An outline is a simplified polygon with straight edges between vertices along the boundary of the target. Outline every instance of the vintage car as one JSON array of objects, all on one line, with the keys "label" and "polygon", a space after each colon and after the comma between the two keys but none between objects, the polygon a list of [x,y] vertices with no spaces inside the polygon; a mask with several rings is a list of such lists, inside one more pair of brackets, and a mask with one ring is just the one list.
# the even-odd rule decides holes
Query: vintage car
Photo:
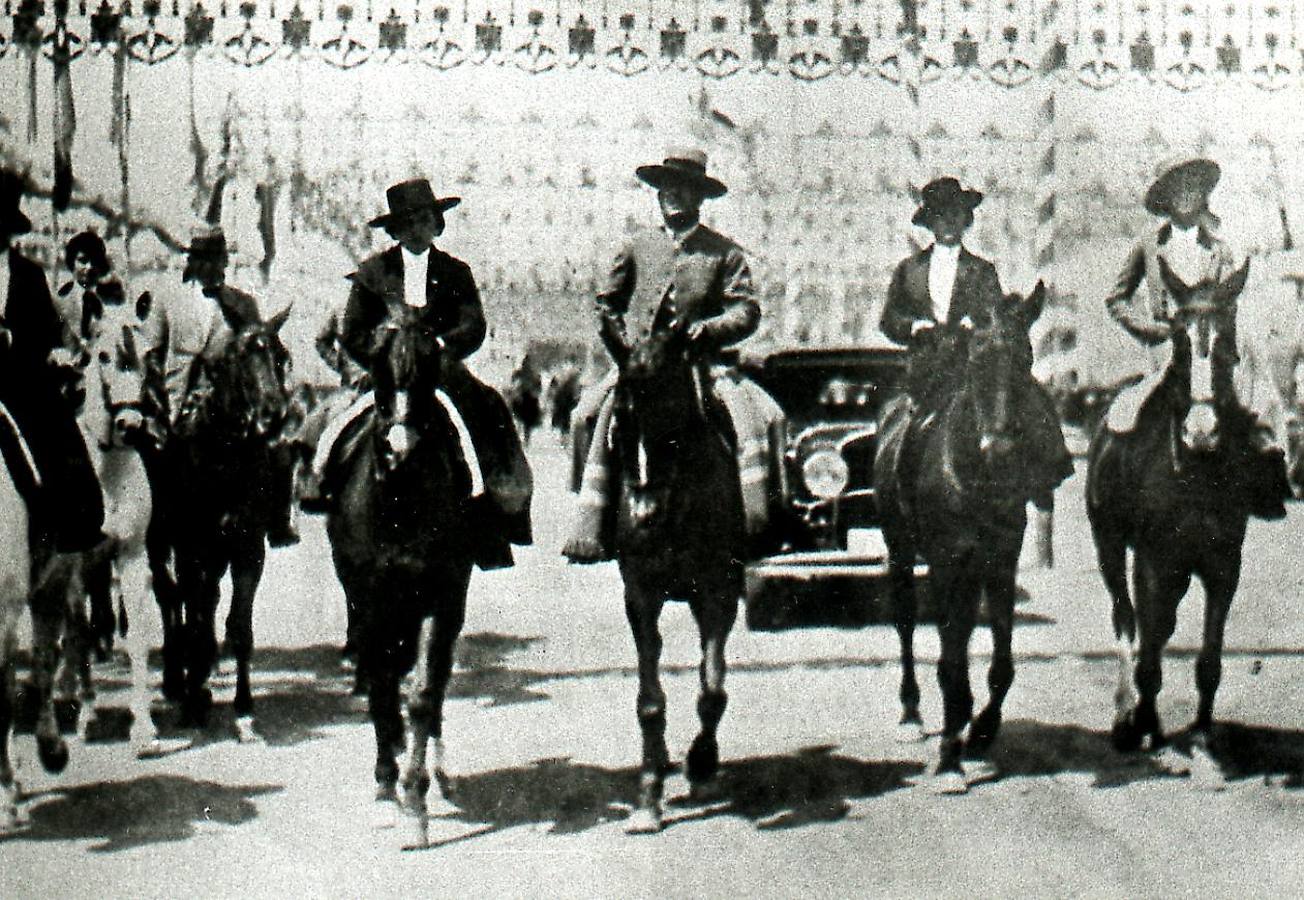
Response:
[{"label": "vintage car", "polygon": [[[877,442],[876,416],[884,403],[901,391],[907,367],[902,349],[883,340],[859,347],[780,349],[743,361],[742,368],[774,397],[787,417],[785,446],[776,449],[777,480],[771,554],[748,565],[746,593],[748,625],[755,630],[771,630],[806,625],[858,625],[887,620],[885,546],[879,533],[872,468]],[[916,574],[927,575],[921,565]]]}]

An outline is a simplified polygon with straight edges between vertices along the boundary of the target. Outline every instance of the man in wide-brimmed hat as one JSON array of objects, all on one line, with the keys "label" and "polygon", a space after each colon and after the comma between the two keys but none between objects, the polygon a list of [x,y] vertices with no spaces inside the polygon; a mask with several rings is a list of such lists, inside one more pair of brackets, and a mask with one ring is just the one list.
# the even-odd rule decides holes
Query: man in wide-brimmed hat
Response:
[{"label": "man in wide-brimmed hat", "polygon": [[[1147,349],[1149,372],[1141,381],[1121,392],[1111,406],[1105,423],[1114,433],[1130,433],[1149,397],[1163,384],[1170,366],[1173,301],[1160,275],[1159,258],[1186,284],[1226,280],[1238,266],[1228,245],[1216,234],[1221,221],[1209,208],[1209,197],[1220,180],[1221,170],[1217,162],[1204,158],[1175,157],[1161,161],[1143,199],[1145,210],[1164,220],[1156,231],[1134,246],[1105,303],[1112,317]],[[1250,448],[1252,476],[1255,483],[1253,515],[1272,519],[1285,516],[1284,500],[1289,494],[1283,448],[1262,409],[1250,409],[1258,422],[1249,431],[1253,444]],[[1147,288],[1143,295],[1138,289],[1144,281]]]},{"label": "man in wide-brimmed hat", "polygon": [[[206,224],[193,229],[182,273],[183,287],[153,307],[145,326],[146,361],[165,431],[171,431],[190,407],[196,391],[203,388],[202,373],[206,365],[218,362],[236,334],[248,325],[262,320],[256,298],[226,282],[230,256],[226,234],[220,226]],[[284,458],[274,458],[270,479],[268,519],[268,541],[273,548],[297,544],[299,538],[293,527],[290,508],[291,462],[287,451]],[[166,445],[157,459],[146,460],[164,498],[178,493],[170,488],[172,476],[171,455]]]},{"label": "man in wide-brimmed hat", "polygon": [[[497,519],[479,530],[488,536],[476,559],[481,568],[497,568],[512,564],[509,544],[531,544],[530,505],[533,478],[502,395],[473,376],[463,362],[480,348],[488,331],[479,294],[470,266],[433,245],[446,228],[445,213],[460,203],[460,198],[436,196],[427,178],[414,178],[395,184],[386,190],[388,211],[370,220],[371,227],[384,228],[395,244],[367,258],[349,277],[352,286],[339,330],[340,344],[356,363],[373,376],[395,324],[416,324],[428,340],[415,343],[419,352],[431,353],[439,362],[439,389],[447,396],[464,421],[485,488],[477,506],[482,515]],[[315,458],[316,482],[303,499],[305,509],[318,512],[333,503],[332,446],[348,414],[325,429]]]},{"label": "man in wide-brimmed hat", "polygon": [[0,401],[15,421],[35,460],[39,485],[30,477],[24,477],[21,452],[5,437],[5,456],[13,478],[24,493],[37,533],[51,536],[56,551],[73,552],[91,549],[101,541],[104,513],[100,487],[70,406],[61,395],[49,360],[60,339],[61,326],[43,270],[13,247],[12,238],[31,231],[31,222],[19,207],[26,184],[21,176],[8,170],[0,170],[0,251],[5,254],[0,267]]},{"label": "man in wide-brimmed hat", "polygon": [[[975,209],[984,201],[982,192],[964,188],[956,178],[946,175],[929,182],[920,191],[920,203],[910,222],[933,232],[933,244],[901,261],[893,273],[879,327],[890,340],[910,346],[911,360],[910,392],[913,409],[911,415],[892,419],[893,424],[904,429],[948,400],[953,374],[963,368],[948,356],[960,343],[954,339],[963,333],[991,326],[993,314],[1005,297],[994,264],[968,251],[962,238],[974,221]],[[1048,505],[1052,490],[1073,472],[1071,456],[1065,445],[1054,404],[1044,388],[1031,377],[1031,345],[1025,343],[1023,366],[1029,370],[1014,403],[1032,453],[1026,474],[1030,492],[1040,506]],[[902,453],[910,453],[902,436]],[[1028,310],[1030,320],[1038,312]]]},{"label": "man in wide-brimmed hat", "polygon": [[[660,163],[636,167],[637,177],[655,189],[663,226],[634,234],[618,251],[607,282],[597,294],[601,338],[618,366],[626,360],[634,347],[661,330],[683,328],[691,358],[707,367],[720,351],[755,333],[761,318],[747,255],[737,243],[700,222],[703,201],[726,195],[727,185],[707,172],[707,154],[698,148],[671,148]],[[609,499],[604,488],[606,458],[602,454],[606,434],[598,433],[594,439],[580,492],[581,513],[563,552],[576,563],[609,559],[612,548],[602,528]],[[749,380],[708,379],[706,400],[721,427],[736,433],[740,466],[749,467],[742,448],[757,447],[770,422],[747,411],[775,409],[773,401]],[[765,485],[749,475],[742,479],[745,512],[750,530],[762,530]],[[748,491],[758,494],[753,504]],[[610,410],[609,399],[601,408]]]}]

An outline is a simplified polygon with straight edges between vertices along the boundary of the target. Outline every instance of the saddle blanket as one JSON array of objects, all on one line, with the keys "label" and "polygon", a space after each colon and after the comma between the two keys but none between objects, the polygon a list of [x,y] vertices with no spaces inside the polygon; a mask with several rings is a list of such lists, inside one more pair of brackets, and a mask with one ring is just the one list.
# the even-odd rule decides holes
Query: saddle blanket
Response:
[{"label": "saddle blanket", "polygon": [[[337,445],[353,423],[375,406],[374,392],[367,392],[362,394],[324,428],[312,461],[312,471],[320,478],[335,455]],[[458,442],[469,469],[472,483],[472,498],[485,494],[485,474],[471,439],[470,432],[463,417],[445,391],[438,388],[434,394],[447,413],[456,433]]]}]

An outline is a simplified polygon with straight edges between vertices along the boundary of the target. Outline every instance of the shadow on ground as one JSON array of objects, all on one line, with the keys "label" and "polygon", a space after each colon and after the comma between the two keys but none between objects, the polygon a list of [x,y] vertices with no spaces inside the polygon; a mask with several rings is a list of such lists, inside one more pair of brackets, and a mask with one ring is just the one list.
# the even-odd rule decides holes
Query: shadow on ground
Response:
[{"label": "shadow on ground", "polygon": [[[820,746],[785,754],[725,761],[715,802],[695,809],[684,799],[671,798],[665,813],[670,828],[677,822],[723,817],[742,817],[763,829],[786,828],[844,819],[851,810],[853,802],[879,796],[908,786],[905,779],[922,771],[921,764],[896,760],[866,761],[836,754],[832,747]],[[454,778],[451,797],[459,809],[457,820],[489,827],[476,830],[474,836],[526,825],[546,826],[550,834],[573,834],[628,817],[637,795],[637,772],[631,768],[613,769],[572,762],[563,758],[537,761],[526,767],[503,769]]]},{"label": "shadow on ground", "polygon": [[[1108,731],[1096,731],[1074,725],[1049,724],[1030,720],[1006,721],[990,758],[1004,777],[1049,776],[1078,772],[1093,775],[1095,787],[1117,787],[1148,779],[1172,777],[1171,772],[1152,755],[1144,752],[1122,753],[1113,748]],[[1211,751],[1228,779],[1259,778],[1278,781],[1291,788],[1304,787],[1304,731],[1228,723],[1216,725]],[[1184,731],[1169,735],[1170,745],[1180,753],[1190,752],[1190,733]]]},{"label": "shadow on ground", "polygon": [[184,840],[195,835],[197,822],[242,825],[257,817],[255,798],[283,791],[280,785],[226,785],[174,775],[151,775],[124,781],[105,782],[49,791],[31,798],[30,827],[3,840],[46,841],[95,841],[89,849],[94,852],[114,852],[151,844]]}]

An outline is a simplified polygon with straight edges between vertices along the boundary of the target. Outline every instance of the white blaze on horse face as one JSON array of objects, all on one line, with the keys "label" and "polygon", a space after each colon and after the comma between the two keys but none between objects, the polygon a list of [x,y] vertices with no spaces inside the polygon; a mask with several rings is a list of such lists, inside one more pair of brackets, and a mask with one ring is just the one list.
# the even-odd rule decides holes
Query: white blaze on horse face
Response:
[{"label": "white blaze on horse face", "polygon": [[1191,350],[1190,389],[1191,406],[1183,423],[1183,442],[1189,449],[1202,450],[1213,449],[1217,444],[1217,415],[1214,407],[1213,354],[1216,332],[1206,324],[1202,329],[1197,321],[1187,325],[1187,333]]},{"label": "white blaze on horse face", "polygon": [[646,486],[648,482],[648,456],[645,439],[641,435],[637,445],[637,470],[638,482],[640,486]]},{"label": "white blaze on horse face", "polygon": [[393,408],[394,422],[387,431],[385,437],[385,443],[394,459],[402,459],[409,453],[414,442],[414,437],[410,428],[406,423],[410,413],[410,397],[407,391],[396,391],[393,400]]},{"label": "white blaze on horse face", "polygon": [[393,404],[394,419],[399,422],[406,422],[410,414],[410,397],[408,391],[403,390],[395,392]]}]

